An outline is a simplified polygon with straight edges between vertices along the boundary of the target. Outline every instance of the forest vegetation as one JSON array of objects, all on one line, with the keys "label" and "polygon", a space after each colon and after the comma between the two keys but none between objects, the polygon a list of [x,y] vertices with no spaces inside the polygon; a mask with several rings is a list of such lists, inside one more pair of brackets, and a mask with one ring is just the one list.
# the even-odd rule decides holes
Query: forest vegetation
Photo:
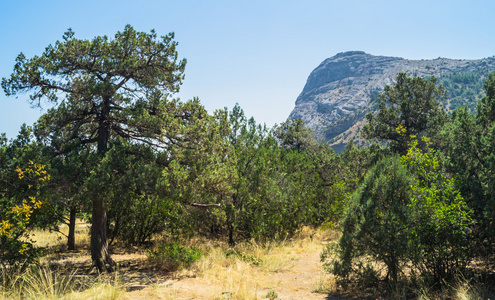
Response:
[{"label": "forest vegetation", "polygon": [[[326,142],[317,142],[301,120],[291,120],[269,128],[246,116],[239,105],[208,113],[198,99],[182,101],[173,97],[183,81],[186,59],[179,59],[173,33],[160,37],[154,32],[137,32],[129,25],[114,37],[98,36],[91,40],[79,40],[70,29],[40,55],[29,58],[19,53],[10,77],[2,78],[2,90],[9,96],[28,93],[32,104],[49,107],[34,125],[22,125],[17,137],[8,141],[4,133],[0,138],[0,271],[3,275],[2,293],[8,284],[5,274],[14,270],[24,275],[40,262],[44,250],[30,239],[31,231],[41,229],[59,231],[66,225],[66,249],[75,250],[76,220],[84,220],[91,225],[90,249],[94,272],[113,272],[118,266],[111,257],[112,247],[149,247],[149,259],[176,269],[209,254],[183,242],[192,237],[225,242],[231,246],[248,243],[270,244],[289,240],[306,228],[340,231],[340,238],[323,249],[321,259],[327,271],[335,277],[337,285],[345,290],[374,289],[376,297],[393,298],[397,290],[403,290],[406,298],[419,298],[417,291],[426,288],[436,294],[460,279],[488,286],[495,281],[493,269],[476,267],[493,263],[495,236],[495,114],[495,74],[454,75],[438,79],[414,77],[398,74],[395,83],[378,96],[378,112],[369,114],[361,135],[371,142],[366,148],[351,143],[338,155]],[[463,98],[473,92],[480,98],[476,107],[466,106]],[[256,264],[256,259],[237,252],[226,252]],[[154,243],[158,237],[166,237],[167,242]],[[455,109],[446,111],[444,102]],[[479,87],[480,76],[487,79]]]}]

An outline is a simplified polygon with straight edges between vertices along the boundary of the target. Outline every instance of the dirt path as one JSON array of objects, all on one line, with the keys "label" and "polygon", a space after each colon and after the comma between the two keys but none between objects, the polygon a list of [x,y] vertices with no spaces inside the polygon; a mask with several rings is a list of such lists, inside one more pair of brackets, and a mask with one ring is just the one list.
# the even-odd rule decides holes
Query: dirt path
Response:
[{"label": "dirt path", "polygon": [[[266,279],[268,282],[272,282],[277,286],[273,289],[277,292],[279,299],[289,299],[293,300],[304,299],[312,300],[329,299],[328,294],[321,291],[322,287],[328,275],[324,271],[320,262],[320,251],[307,253],[295,262],[293,267],[285,271],[267,274]],[[316,291],[320,288],[320,292]]]},{"label": "dirt path", "polygon": [[[288,300],[300,300],[304,299],[313,300],[338,300],[323,290],[328,286],[328,281],[329,275],[324,271],[320,261],[320,249],[302,253],[291,265],[278,272],[263,272],[255,278],[256,282],[252,288],[256,289],[255,293],[259,299],[264,299],[269,291],[275,291],[279,299]],[[153,286],[147,286],[145,289],[127,292],[126,295],[131,299],[213,299],[224,300],[231,299],[231,293],[225,286],[202,278],[187,277],[180,279],[170,279]]]}]

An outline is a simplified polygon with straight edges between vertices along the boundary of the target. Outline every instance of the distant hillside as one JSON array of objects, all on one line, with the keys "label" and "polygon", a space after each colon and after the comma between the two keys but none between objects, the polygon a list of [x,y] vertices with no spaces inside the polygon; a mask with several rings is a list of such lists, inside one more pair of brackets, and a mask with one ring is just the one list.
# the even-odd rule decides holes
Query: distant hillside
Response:
[{"label": "distant hillside", "polygon": [[393,83],[398,73],[404,72],[411,76],[419,76],[423,77],[436,76],[447,89],[448,96],[444,104],[447,110],[451,111],[458,107],[467,105],[473,111],[476,107],[476,102],[483,94],[482,86],[487,74],[495,70],[495,57],[476,60],[458,60],[443,58],[439,58],[431,60],[409,60],[396,57],[374,56],[361,51],[351,51],[338,54],[325,60],[315,69],[310,74],[303,90],[297,99],[295,107],[291,113],[289,119],[301,118],[314,130],[317,138],[329,141],[336,150],[341,150],[351,138],[359,138],[359,132],[365,121],[365,116],[368,112],[377,110],[378,95],[382,92],[385,86]]}]

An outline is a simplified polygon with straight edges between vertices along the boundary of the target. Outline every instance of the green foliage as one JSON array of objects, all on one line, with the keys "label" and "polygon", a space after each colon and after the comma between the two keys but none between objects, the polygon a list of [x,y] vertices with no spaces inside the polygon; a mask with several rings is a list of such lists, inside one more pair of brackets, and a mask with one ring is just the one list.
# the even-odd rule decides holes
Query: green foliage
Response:
[{"label": "green foliage", "polygon": [[408,218],[407,205],[411,195],[410,187],[413,181],[409,173],[397,157],[390,157],[382,160],[370,170],[363,183],[353,195],[342,221],[343,235],[339,241],[338,250],[339,259],[333,262],[332,272],[341,279],[349,280],[351,275],[363,268],[355,263],[355,259],[364,255],[370,255],[373,259],[384,263],[387,267],[387,279],[391,279],[395,284],[409,255],[408,224]]},{"label": "green foliage", "polygon": [[296,192],[302,193],[300,198],[307,198],[301,202],[307,207],[307,212],[306,220],[302,222],[307,225],[318,226],[324,224],[331,225],[338,222],[342,215],[346,204],[346,200],[347,179],[341,171],[344,163],[340,156],[336,154],[332,148],[327,144],[316,142],[310,129],[305,127],[304,123],[300,119],[284,122],[275,130],[274,134],[277,138],[283,150],[283,154],[282,159],[285,163],[287,167],[286,172],[296,188],[292,195],[296,195]]},{"label": "green foliage", "polygon": [[383,94],[379,95],[379,111],[376,116],[370,113],[366,116],[368,122],[363,128],[363,135],[368,139],[377,139],[390,141],[392,150],[400,154],[405,154],[408,148],[409,135],[404,135],[397,128],[407,128],[409,134],[418,136],[435,134],[446,120],[447,116],[445,111],[440,105],[440,100],[445,97],[446,92],[443,86],[436,86],[436,78],[432,77],[428,80],[418,77],[407,77],[405,73],[401,73],[397,76],[396,83],[392,86],[386,86]]},{"label": "green foliage", "polygon": [[[441,282],[446,279],[453,279],[458,272],[463,272],[473,256],[469,242],[469,228],[472,224],[471,213],[459,190],[457,190],[453,179],[447,177],[440,167],[440,162],[434,154],[434,150],[428,147],[425,152],[417,148],[418,141],[414,140],[411,144],[407,154],[401,157],[401,162],[415,174],[417,179],[412,187],[413,197],[410,204],[412,215],[412,230],[410,239],[415,242],[412,251],[414,255],[413,262],[420,273],[433,278],[435,282]],[[429,139],[423,136],[423,141],[429,146]]]},{"label": "green foliage", "polygon": [[342,167],[340,168],[339,173],[345,182],[346,192],[350,194],[354,192],[364,179],[369,169],[370,169],[380,160],[386,156],[390,156],[390,151],[375,142],[368,147],[357,146],[352,139],[346,146],[340,157]]},{"label": "green foliage", "polygon": [[275,139],[271,136],[266,128],[256,124],[253,118],[248,120],[240,107],[237,105],[229,115],[229,121],[231,125],[231,130],[228,139],[233,148],[233,153],[236,158],[236,167],[237,179],[233,184],[234,191],[226,204],[227,229],[230,243],[234,243],[235,239],[265,239],[282,238],[288,234],[293,233],[297,226],[285,217],[289,214],[291,207],[280,183],[283,178],[281,171],[282,166],[280,149]]},{"label": "green foliage", "polygon": [[301,119],[297,119],[293,120],[287,121],[275,128],[274,133],[282,147],[287,149],[306,150],[316,151],[321,145],[314,138],[310,128],[306,128],[304,121]]},{"label": "green foliage", "polygon": [[161,243],[153,250],[148,250],[147,253],[148,260],[154,263],[157,263],[170,270],[175,270],[179,268],[186,267],[190,265],[197,260],[202,256],[202,252],[198,249],[193,247],[186,247],[177,242],[172,243]]},{"label": "green foliage", "polygon": [[472,223],[470,212],[459,191],[455,189],[454,181],[446,176],[440,168],[440,163],[431,148],[429,138],[422,138],[427,150],[418,149],[418,142],[413,135],[407,154],[401,157],[387,157],[378,162],[368,173],[364,181],[353,194],[341,224],[343,234],[335,248],[327,247],[322,256],[323,260],[329,258],[335,249],[338,257],[325,265],[343,284],[352,281],[363,283],[362,279],[376,273],[373,267],[373,261],[385,264],[387,272],[386,279],[396,286],[406,267],[438,283],[442,283],[445,279],[452,279],[456,272],[464,270],[472,257],[469,245],[469,227]]},{"label": "green foliage", "polygon": [[277,299],[278,297],[278,295],[275,290],[271,290],[269,291],[268,291],[265,297],[266,298],[272,300]]},{"label": "green foliage", "polygon": [[[20,186],[15,182],[10,183],[9,188],[16,185],[18,189],[22,189],[23,198],[15,197],[10,197],[5,193],[0,193],[0,263],[3,267],[21,265],[26,265],[37,260],[41,250],[34,247],[28,237],[28,232],[32,222],[33,214],[38,210],[42,209],[44,203],[38,198],[39,194],[39,187],[50,178],[44,166],[33,162],[29,162],[26,168],[17,168],[15,171],[17,175],[17,181],[24,183]],[[0,169],[2,176],[10,170]],[[7,190],[7,186],[1,186],[1,191]]]},{"label": "green foliage", "polygon": [[455,184],[465,199],[467,204],[473,211],[473,217],[477,225],[473,227],[477,252],[480,255],[486,255],[493,252],[492,244],[495,239],[495,231],[493,225],[495,218],[495,181],[492,173],[495,166],[495,122],[495,73],[490,73],[483,86],[486,94],[478,102],[476,114],[471,113],[467,107],[457,109],[452,116],[452,122],[448,123],[442,131],[442,149],[444,153],[446,169],[455,176]]},{"label": "green foliage", "polygon": [[471,112],[476,112],[476,103],[484,96],[483,84],[487,77],[490,70],[478,70],[471,72],[455,73],[439,77],[439,81],[445,88],[447,92],[446,97],[447,101],[442,102],[448,106],[449,111],[453,111],[459,108],[468,107]]},{"label": "green foliage", "polygon": [[227,137],[236,159],[236,178],[232,186],[234,191],[226,202],[225,217],[229,242],[233,243],[237,240],[263,240],[282,239],[292,235],[304,225],[318,226],[324,223],[331,224],[337,222],[345,205],[344,189],[345,185],[342,179],[338,176],[339,156],[329,147],[316,142],[309,131],[300,120],[284,123],[270,132],[264,127],[255,123],[254,119],[247,119],[237,104],[229,115],[231,130]]},{"label": "green foliage", "polygon": [[180,212],[175,222],[168,223],[174,234],[182,233],[183,234],[198,233],[217,236],[225,233],[227,211],[230,209],[229,201],[233,191],[233,185],[238,176],[235,169],[236,157],[232,148],[225,137],[230,131],[226,111],[217,111],[214,117],[208,116],[205,109],[197,110],[203,113],[202,117],[197,117],[193,124],[189,124],[189,138],[190,142],[187,147],[175,147],[169,152],[164,152],[163,155],[169,155],[169,163],[162,168],[162,177],[158,190],[160,197],[165,197],[172,200],[175,206],[174,210]]},{"label": "green foliage", "polygon": [[159,167],[161,158],[159,154],[153,151],[145,145],[135,145],[121,141],[116,141],[111,148],[86,179],[84,188],[86,196],[97,197],[92,193],[97,193],[109,186],[113,187],[107,190],[105,197],[107,205],[107,214],[109,226],[109,237],[111,241],[115,238],[126,244],[141,244],[147,242],[152,236],[167,229],[177,211],[174,207],[172,199],[158,193],[161,184],[163,174]]},{"label": "green foliage", "polygon": [[495,118],[495,73],[490,73],[487,78],[483,85],[483,90],[484,88],[486,94],[482,97],[478,103],[477,108],[477,119],[482,127],[487,128],[494,124]]}]

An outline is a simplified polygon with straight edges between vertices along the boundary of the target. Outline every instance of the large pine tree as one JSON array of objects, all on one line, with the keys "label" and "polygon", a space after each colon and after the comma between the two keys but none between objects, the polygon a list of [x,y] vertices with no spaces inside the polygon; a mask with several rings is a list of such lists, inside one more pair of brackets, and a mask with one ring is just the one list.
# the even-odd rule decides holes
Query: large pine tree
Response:
[{"label": "large pine tree", "polygon": [[[122,32],[117,32],[113,39],[103,36],[98,36],[91,40],[76,39],[70,28],[63,36],[63,40],[48,46],[42,54],[28,59],[21,53],[17,58],[11,78],[2,78],[2,87],[8,96],[29,91],[32,104],[40,105],[43,98],[52,103],[53,108],[49,110],[45,121],[49,118],[46,130],[59,139],[63,136],[59,154],[69,150],[68,144],[93,144],[99,157],[104,157],[109,149],[111,139],[119,137],[159,147],[180,143],[185,136],[177,132],[176,128],[187,122],[197,105],[179,105],[177,101],[166,98],[178,91],[182,80],[186,61],[178,59],[173,33],[159,38],[153,30],[149,33],[138,32],[128,24]],[[91,253],[93,262],[100,271],[106,267],[111,269],[114,264],[108,252],[107,229],[107,221],[104,194],[92,199]]]}]

